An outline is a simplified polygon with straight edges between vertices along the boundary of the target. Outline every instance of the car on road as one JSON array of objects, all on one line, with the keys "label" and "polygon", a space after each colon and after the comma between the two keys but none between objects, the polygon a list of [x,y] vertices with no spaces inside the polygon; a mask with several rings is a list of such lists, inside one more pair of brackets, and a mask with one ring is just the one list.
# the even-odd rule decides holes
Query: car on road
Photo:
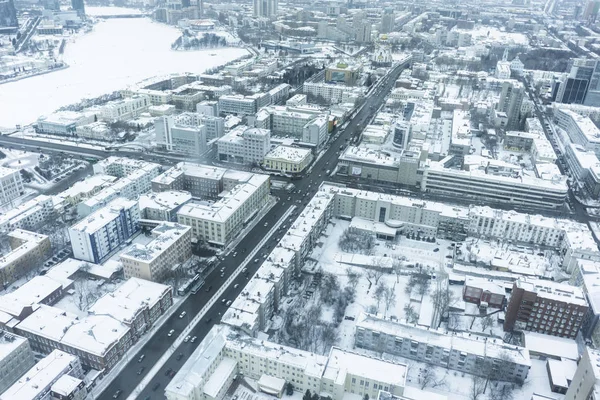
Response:
[{"label": "car on road", "polygon": [[174,334],[175,330],[173,329],[171,329],[168,333],[168,337],[170,337]]},{"label": "car on road", "polygon": [[183,311],[179,316],[180,319],[184,318],[186,315],[187,314],[186,311]]},{"label": "car on road", "polygon": [[254,259],[254,263],[258,263],[259,261],[259,259]]},{"label": "car on road", "polygon": [[434,247],[433,252],[438,252],[439,250],[439,248],[435,248]]},{"label": "car on road", "polygon": [[122,394],[122,390],[118,389],[113,395],[113,397],[112,395],[113,399],[117,399]]},{"label": "car on road", "polygon": [[171,370],[168,375],[171,379],[172,378],[175,376],[176,372],[172,370]]},{"label": "car on road", "polygon": [[157,382],[153,385],[152,390],[155,391],[160,387],[160,382]]},{"label": "car on road", "polygon": [[232,303],[231,299],[230,301],[229,299],[226,303],[226,306],[230,306]]},{"label": "car on road", "polygon": [[140,363],[144,360],[145,356],[145,354],[142,354],[138,359],[138,363]]},{"label": "car on road", "polygon": [[176,358],[177,361],[180,361],[183,357],[183,353],[179,353]]},{"label": "car on road", "polygon": [[140,375],[144,372],[145,368],[146,367],[142,367],[137,371],[137,375]]},{"label": "car on road", "polygon": [[267,227],[268,226],[268,222],[265,222],[264,226]]},{"label": "car on road", "polygon": [[212,289],[212,285],[208,286],[205,290],[207,292],[211,291]]},{"label": "car on road", "polygon": [[224,297],[221,301],[221,303],[226,303],[227,299],[225,298]]},{"label": "car on road", "polygon": [[234,289],[237,289],[239,286],[239,284],[235,284],[234,287]]},{"label": "car on road", "polygon": [[192,337],[191,342],[192,343],[193,343],[197,340],[197,336],[193,336],[195,337]]},{"label": "car on road", "polygon": [[237,256],[237,252],[234,252],[232,256],[235,257]]},{"label": "car on road", "polygon": [[189,336],[187,336],[184,338],[184,342],[188,342],[190,340],[191,336],[187,335]]},{"label": "car on road", "polygon": [[[209,324],[212,320],[212,318],[207,318],[205,321],[206,324]],[[193,339],[192,342],[193,344]]]},{"label": "car on road", "polygon": [[169,376],[171,374],[172,370],[172,368],[168,368],[165,373],[165,376]]}]

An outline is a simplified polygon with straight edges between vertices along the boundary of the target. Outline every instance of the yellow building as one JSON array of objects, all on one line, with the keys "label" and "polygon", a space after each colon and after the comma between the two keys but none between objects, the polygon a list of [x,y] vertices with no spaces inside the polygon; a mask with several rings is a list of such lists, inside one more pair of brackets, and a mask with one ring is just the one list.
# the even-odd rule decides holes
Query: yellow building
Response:
[{"label": "yellow building", "polygon": [[300,173],[308,167],[312,161],[313,157],[312,153],[310,149],[285,146],[280,145],[268,153],[264,158],[263,165],[266,169],[286,173]]},{"label": "yellow building", "polygon": [[342,62],[338,62],[340,63],[330,65],[326,68],[325,75],[325,81],[328,82],[342,83],[348,86],[354,86],[359,78],[360,70],[358,66]]},{"label": "yellow building", "polygon": [[51,246],[49,236],[20,229],[16,229],[8,234],[9,242],[12,251],[4,256],[0,257],[0,281],[5,287],[41,264],[50,254]]}]

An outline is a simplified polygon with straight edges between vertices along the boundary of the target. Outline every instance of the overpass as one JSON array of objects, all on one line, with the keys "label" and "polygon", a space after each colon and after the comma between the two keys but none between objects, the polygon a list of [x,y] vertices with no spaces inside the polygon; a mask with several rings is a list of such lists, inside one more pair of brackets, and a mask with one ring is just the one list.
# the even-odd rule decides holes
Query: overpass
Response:
[{"label": "overpass", "polygon": [[94,15],[95,18],[104,19],[118,19],[137,18],[143,18],[148,17],[151,15],[147,13],[141,13],[139,14],[129,14],[109,15]]}]

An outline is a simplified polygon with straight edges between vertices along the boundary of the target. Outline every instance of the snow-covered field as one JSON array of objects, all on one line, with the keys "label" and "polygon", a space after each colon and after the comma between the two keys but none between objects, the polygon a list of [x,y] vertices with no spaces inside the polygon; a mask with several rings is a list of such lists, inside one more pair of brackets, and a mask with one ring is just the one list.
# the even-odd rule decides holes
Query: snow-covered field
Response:
[{"label": "snow-covered field", "polygon": [[177,28],[154,22],[147,18],[111,19],[98,22],[91,33],[78,37],[75,41],[67,44],[63,60],[71,67],[63,70],[2,85],[0,92],[0,103],[2,107],[0,127],[13,127],[17,124],[25,125],[34,122],[39,116],[50,113],[60,107],[77,102],[83,98],[92,98],[124,88],[129,85],[153,76],[172,73],[185,72],[199,73],[245,55],[248,51],[238,48],[209,49],[205,51],[179,52],[171,50],[171,44],[181,34]]}]

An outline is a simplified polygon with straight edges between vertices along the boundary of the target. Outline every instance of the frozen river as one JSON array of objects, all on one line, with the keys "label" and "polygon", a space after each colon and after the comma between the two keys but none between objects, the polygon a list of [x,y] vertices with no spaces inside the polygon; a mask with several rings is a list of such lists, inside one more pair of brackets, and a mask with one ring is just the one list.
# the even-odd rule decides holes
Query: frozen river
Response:
[{"label": "frozen river", "polygon": [[184,52],[171,51],[170,46],[180,33],[176,28],[154,22],[147,18],[136,19],[111,19],[99,22],[90,33],[80,36],[73,42],[68,43],[65,52],[64,59],[71,66],[67,69],[14,82],[0,85],[0,127],[12,127],[18,124],[26,125],[33,122],[41,115],[48,114],[62,106],[74,103],[83,98],[88,98],[115,91],[146,78],[163,74],[179,72],[193,72],[198,73],[246,54],[246,50],[237,48]]}]

